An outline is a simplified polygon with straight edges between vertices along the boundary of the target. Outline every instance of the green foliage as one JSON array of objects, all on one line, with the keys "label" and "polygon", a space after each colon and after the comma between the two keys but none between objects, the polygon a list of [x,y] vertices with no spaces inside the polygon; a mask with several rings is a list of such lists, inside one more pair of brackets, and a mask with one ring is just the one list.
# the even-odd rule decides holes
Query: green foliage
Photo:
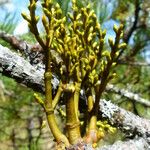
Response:
[{"label": "green foliage", "polygon": [[0,29],[1,31],[5,31],[7,33],[13,33],[14,30],[16,26],[17,22],[16,18],[15,20],[15,14],[16,16],[15,12],[14,14],[7,12],[9,13],[5,13],[7,14],[5,15],[3,20],[1,24],[0,22]]},{"label": "green foliage", "polygon": [[[26,149],[29,143],[28,141],[29,137],[27,130],[28,132],[28,119],[30,118],[34,118],[34,122],[33,125],[34,127],[38,127],[38,117],[40,117],[43,115],[40,108],[37,104],[34,103],[33,92],[31,89],[28,89],[24,86],[18,84],[12,79],[5,77],[1,75],[0,79],[4,84],[5,86],[3,90],[7,92],[5,94],[5,98],[3,101],[0,96],[0,112],[1,116],[0,123],[0,140],[3,144],[4,141],[8,141],[8,144],[15,144],[12,142],[15,142],[16,146],[20,149]],[[35,142],[38,131],[41,128],[37,129],[36,130],[37,134],[32,133],[32,138],[33,142]],[[15,138],[14,136],[15,141],[13,141],[13,132],[15,132]],[[37,143],[30,143],[34,145],[35,148],[37,145]],[[5,142],[5,146],[7,150],[7,146]],[[4,147],[1,144],[2,148]],[[24,141],[22,144],[22,140]]]},{"label": "green foliage", "polygon": [[[3,15],[3,19],[0,23],[0,31],[3,32],[9,33],[12,34],[17,24],[17,21],[15,17],[15,13],[11,13],[7,12],[5,15],[4,17]],[[11,45],[0,38],[0,44],[1,44],[8,47]]]},{"label": "green foliage", "polygon": [[134,1],[128,0],[123,0],[125,1],[119,0],[115,3],[117,3],[116,9],[114,9],[112,16],[112,18],[114,18],[122,22],[123,20],[124,22],[124,18],[126,18],[130,16],[132,14],[134,14]]},{"label": "green foliage", "polygon": [[20,39],[27,42],[31,44],[35,44],[36,42],[35,37],[34,39],[33,33],[32,35],[29,31],[29,33],[24,34],[20,36]]}]

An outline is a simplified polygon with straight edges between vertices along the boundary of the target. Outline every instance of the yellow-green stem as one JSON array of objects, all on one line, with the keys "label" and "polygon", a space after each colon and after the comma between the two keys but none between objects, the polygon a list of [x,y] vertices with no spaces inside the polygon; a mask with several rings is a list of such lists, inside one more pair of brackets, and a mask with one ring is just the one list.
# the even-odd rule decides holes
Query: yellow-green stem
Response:
[{"label": "yellow-green stem", "polygon": [[97,116],[93,115],[92,115],[90,119],[89,126],[89,130],[96,130],[97,128]]},{"label": "yellow-green stem", "polygon": [[55,108],[56,107],[58,102],[59,102],[63,89],[62,90],[62,85],[61,80],[56,94],[54,98],[52,104],[54,110]]},{"label": "yellow-green stem", "polygon": [[87,133],[87,138],[88,136],[87,141],[89,143],[93,143],[97,142],[97,123],[96,125],[97,121],[97,116],[92,113],[93,105],[94,102],[93,97],[94,96],[90,95],[88,97],[88,111],[90,115],[89,118],[90,118],[89,121]]},{"label": "yellow-green stem", "polygon": [[93,103],[94,103],[92,95],[91,95],[89,96],[88,97],[88,112],[92,112],[91,111],[93,107]]},{"label": "yellow-green stem", "polygon": [[72,144],[76,144],[80,141],[78,140],[81,140],[80,127],[80,123],[78,117],[78,108],[77,104],[78,106],[79,96],[79,92],[77,89],[74,93],[70,92],[68,92],[66,96],[67,100],[66,101],[66,124],[67,130],[69,141]]},{"label": "yellow-green stem", "polygon": [[45,80],[45,98],[46,96],[45,105],[46,107],[51,109],[52,107],[52,87],[51,83],[52,73],[50,71],[46,71],[44,75],[44,80],[45,78],[44,82]]},{"label": "yellow-green stem", "polygon": [[69,142],[65,135],[63,135],[61,131],[59,129],[55,119],[53,106],[52,105],[52,90],[51,79],[52,75],[50,71],[50,67],[49,66],[45,67],[47,68],[47,70],[44,75],[45,79],[45,93],[46,97],[45,104],[45,109],[46,115],[48,122],[50,128],[53,135],[55,139],[58,143],[61,142],[65,144],[65,146],[69,146]]},{"label": "yellow-green stem", "polygon": [[78,116],[79,108],[78,110],[79,104],[79,98],[81,87],[81,83],[75,83],[75,91],[74,95],[75,105],[75,110],[76,118],[79,122],[79,117],[78,119],[79,114]]},{"label": "yellow-green stem", "polygon": [[69,142],[67,138],[64,134],[62,134],[58,127],[57,123],[56,122],[54,114],[53,113],[51,114],[47,114],[47,118],[49,126],[49,128],[50,128],[52,133],[54,137],[57,142],[57,143],[61,143],[65,144],[66,147],[69,147],[70,143],[69,145]]}]

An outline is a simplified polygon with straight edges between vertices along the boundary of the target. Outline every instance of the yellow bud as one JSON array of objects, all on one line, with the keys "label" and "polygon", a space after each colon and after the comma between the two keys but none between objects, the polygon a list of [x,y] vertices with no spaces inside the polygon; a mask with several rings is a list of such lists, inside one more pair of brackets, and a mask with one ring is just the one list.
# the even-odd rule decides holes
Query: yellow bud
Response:
[{"label": "yellow bud", "polygon": [[94,18],[92,19],[95,19],[96,21],[97,17],[95,13],[94,13],[92,17]]},{"label": "yellow bud", "polygon": [[36,23],[38,23],[38,22],[40,18],[41,17],[37,16],[35,18]]},{"label": "yellow bud", "polygon": [[27,13],[21,13],[22,17],[29,22],[31,21],[30,18],[25,14]]},{"label": "yellow bud", "polygon": [[97,21],[95,29],[96,28],[98,30],[100,30],[100,25]]},{"label": "yellow bud", "polygon": [[53,8],[51,8],[52,15],[53,14],[55,13],[55,9]]},{"label": "yellow bud", "polygon": [[41,128],[42,129],[46,127],[46,123],[45,119],[42,123]]},{"label": "yellow bud", "polygon": [[60,6],[57,2],[55,6],[56,6],[56,9],[60,9]]},{"label": "yellow bud", "polygon": [[91,5],[90,2],[87,6],[87,9],[90,9]]},{"label": "yellow bud", "polygon": [[114,73],[112,74],[112,78],[116,77],[117,75],[118,74]]},{"label": "yellow bud", "polygon": [[116,66],[116,62],[113,62],[112,65],[112,67]]},{"label": "yellow bud", "polygon": [[83,77],[86,75],[86,70],[84,69],[85,67],[84,65],[81,70],[81,73]]},{"label": "yellow bud", "polygon": [[73,20],[74,19],[72,14],[70,13],[68,13],[68,15],[71,20],[72,22]]},{"label": "yellow bud", "polygon": [[94,14],[94,10],[91,10],[89,14],[89,16],[93,16]]},{"label": "yellow bud", "polygon": [[81,127],[84,123],[84,121],[80,121],[80,122]]},{"label": "yellow bud", "polygon": [[33,0],[31,6],[30,4],[30,9],[31,9],[35,10],[36,8],[36,2],[34,1]]},{"label": "yellow bud", "polygon": [[118,57],[120,53],[118,50],[115,54],[116,57]]},{"label": "yellow bud", "polygon": [[62,76],[63,72],[63,67],[60,67],[60,73]]},{"label": "yellow bud", "polygon": [[122,43],[120,44],[119,44],[118,48],[121,49],[125,49],[127,45],[126,43]]},{"label": "yellow bud", "polygon": [[120,24],[119,29],[122,30],[123,30],[124,25],[122,24]]},{"label": "yellow bud", "polygon": [[108,132],[112,134],[116,132],[118,130],[115,128],[110,126],[108,129]]},{"label": "yellow bud", "polygon": [[118,33],[118,26],[116,24],[113,26],[113,30],[116,32],[114,33]]},{"label": "yellow bud", "polygon": [[89,65],[87,65],[86,68],[87,72],[89,70],[91,70],[91,66]]},{"label": "yellow bud", "polygon": [[102,33],[102,38],[104,38],[106,34],[106,30],[105,29]]},{"label": "yellow bud", "polygon": [[111,59],[110,52],[107,50],[105,50],[102,54],[102,56],[106,56],[106,57],[109,61]]},{"label": "yellow bud", "polygon": [[98,147],[97,146],[97,143],[93,143],[92,146],[94,148]]},{"label": "yellow bud", "polygon": [[85,57],[84,61],[87,65],[89,62],[90,61],[86,58]]},{"label": "yellow bud", "polygon": [[76,4],[76,0],[72,0],[73,5],[75,2]]},{"label": "yellow bud", "polygon": [[123,31],[120,35],[120,38],[123,38]]},{"label": "yellow bud", "polygon": [[108,39],[109,44],[111,47],[111,49],[114,45],[113,39],[111,38]]},{"label": "yellow bud", "polygon": [[95,69],[92,71],[92,75],[95,75],[96,74],[96,70]]},{"label": "yellow bud", "polygon": [[92,33],[94,28],[92,27],[94,26],[90,27],[89,32]]},{"label": "yellow bud", "polygon": [[79,13],[76,18],[76,20],[79,20],[81,16],[81,14]]},{"label": "yellow bud", "polygon": [[92,39],[92,33],[90,33],[88,37],[88,41],[89,43]]},{"label": "yellow bud", "polygon": [[66,22],[66,17],[63,17],[62,20],[63,23]]},{"label": "yellow bud", "polygon": [[105,135],[104,130],[98,130],[98,139],[100,139],[104,138]]},{"label": "yellow bud", "polygon": [[44,16],[43,14],[42,19],[43,24],[48,24],[45,14]]},{"label": "yellow bud", "polygon": [[36,93],[34,93],[34,96],[36,100],[39,104],[44,105],[44,103],[41,97]]}]

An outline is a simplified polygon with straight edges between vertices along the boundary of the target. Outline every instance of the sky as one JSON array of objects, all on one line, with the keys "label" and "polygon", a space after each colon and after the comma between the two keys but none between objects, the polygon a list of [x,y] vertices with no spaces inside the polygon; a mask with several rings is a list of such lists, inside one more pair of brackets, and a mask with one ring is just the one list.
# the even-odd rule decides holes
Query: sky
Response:
[{"label": "sky", "polygon": [[[29,31],[28,30],[27,22],[22,18],[21,13],[22,12],[28,12],[27,5],[28,7],[29,0],[12,0],[12,3],[10,3],[6,4],[3,8],[0,8],[0,15],[1,13],[0,21],[3,21],[5,17],[6,13],[7,12],[11,12],[13,14],[15,11],[15,19],[16,19],[18,24],[17,25],[15,31],[14,29],[14,33],[15,35],[22,34],[23,34]],[[110,29],[114,28],[113,27],[114,22],[112,21],[108,21],[110,22],[106,22],[103,26],[105,28],[106,28],[110,35],[110,36],[114,36],[114,33]]]},{"label": "sky", "polygon": [[12,13],[12,16],[15,12],[15,20],[17,21],[17,25],[15,30],[14,33],[15,35],[20,34],[26,33],[28,30],[27,22],[22,18],[21,13],[22,12],[28,12],[27,8],[29,1],[30,0],[12,0],[12,3],[5,4],[4,6],[0,8],[0,12],[1,16],[0,17],[0,21],[4,21],[6,14],[6,13],[10,12],[8,13]]}]

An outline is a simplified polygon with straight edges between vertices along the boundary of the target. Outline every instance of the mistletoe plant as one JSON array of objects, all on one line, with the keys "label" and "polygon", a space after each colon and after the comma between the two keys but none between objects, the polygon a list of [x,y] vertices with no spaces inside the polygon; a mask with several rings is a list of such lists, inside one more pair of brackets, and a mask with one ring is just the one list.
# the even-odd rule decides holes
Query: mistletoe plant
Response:
[{"label": "mistletoe plant", "polygon": [[[99,121],[97,119],[99,107],[99,102],[103,92],[107,84],[115,75],[113,69],[117,63],[120,51],[126,47],[126,44],[120,42],[123,35],[122,31],[123,29],[123,25],[113,27],[116,34],[115,40],[110,39],[108,40],[111,50],[105,50],[104,43],[104,39],[107,32],[102,30],[94,11],[90,9],[90,5],[84,8],[79,9],[76,3],[76,0],[72,0],[72,12],[68,13],[67,17],[63,15],[62,11],[58,3],[55,4],[52,0],[44,0],[42,4],[42,23],[45,30],[45,36],[43,37],[39,32],[37,25],[40,18],[35,14],[37,0],[30,0],[29,9],[29,16],[23,13],[22,16],[28,21],[30,30],[45,52],[45,72],[44,76],[45,86],[45,99],[44,101],[36,95],[37,100],[41,104],[45,111],[50,129],[57,143],[62,144],[66,147],[83,142],[92,144],[97,143],[100,138],[102,138],[103,134],[98,128]],[[63,133],[59,128],[55,118],[54,110],[59,103],[62,96],[65,104],[66,128],[66,133]],[[81,124],[79,107],[80,93],[83,88],[87,101],[87,112],[85,112],[83,126],[85,127],[81,135]],[[53,95],[51,82],[52,78],[52,73],[56,73],[60,80],[56,93]],[[58,60],[53,55],[54,51],[60,59]],[[52,68],[52,63],[55,64]]]}]

